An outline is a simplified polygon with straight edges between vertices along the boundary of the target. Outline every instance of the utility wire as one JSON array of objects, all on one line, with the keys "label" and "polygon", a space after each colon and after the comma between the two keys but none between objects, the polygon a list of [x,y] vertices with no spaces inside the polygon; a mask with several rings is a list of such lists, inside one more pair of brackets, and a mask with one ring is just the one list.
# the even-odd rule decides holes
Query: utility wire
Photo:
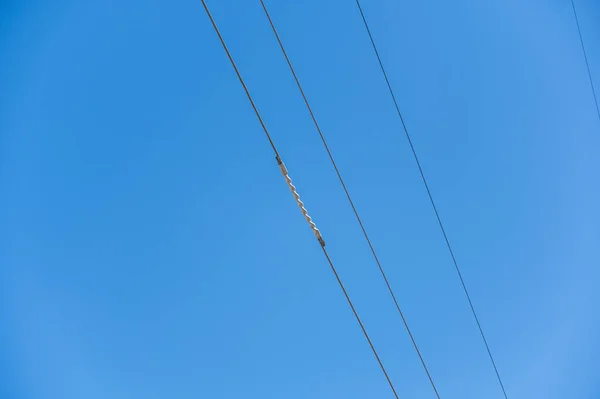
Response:
[{"label": "utility wire", "polygon": [[276,148],[269,132],[257,108],[245,83],[230,53],[220,32],[217,27],[215,22],[204,0],[201,0],[206,12],[219,39],[221,43],[224,48],[228,58],[235,71],[236,74],[258,119],[276,156],[279,159],[279,154]]},{"label": "utility wire", "polygon": [[372,351],[374,354],[379,364],[396,399],[400,399],[389,376],[366,330],[345,288],[339,276],[333,263],[330,258],[324,245],[321,245],[324,254],[346,298],[348,303],[352,310],[354,315],[360,326],[364,335],[366,338]]},{"label": "utility wire", "polygon": [[421,177],[445,241],[468,302],[492,364],[499,383],[505,398],[508,399],[508,397],[493,356],[468,291],[453,250],[441,219],[417,154],[392,88],[382,61],[359,0],[355,0],[357,6],[371,43],[379,64],[393,102],[397,113],[399,117]]},{"label": "utility wire", "polygon": [[274,143],[265,125],[255,104],[247,87],[244,82],[223,38],[210,12],[205,0],[201,0],[202,4],[219,39],[242,85],[247,96],[276,156],[276,159],[287,182],[307,221],[315,233],[324,254],[349,305],[386,379],[396,399],[399,399],[397,392],[369,335],[365,328],[337,271],[325,247],[325,243],[320,235],[319,231],[308,216],[302,202],[300,200],[295,188],[292,184]]},{"label": "utility wire", "polygon": [[583,39],[577,14],[575,5],[574,0],[571,0],[572,7],[577,27],[581,45],[586,65],[589,79],[592,92],[597,112],[598,117],[600,120],[600,108],[598,102],[594,85],[591,72]]},{"label": "utility wire", "polygon": [[344,181],[315,116],[303,89],[276,29],[264,1],[260,0],[261,4],[277,41],[295,81],[306,106],[327,153],[352,209],[370,249],[384,281],[411,340],[415,350],[419,358],[437,398],[440,399],[440,396],[422,355],[410,329],[407,321],[400,307],[393,290],[390,284],[369,237]]}]

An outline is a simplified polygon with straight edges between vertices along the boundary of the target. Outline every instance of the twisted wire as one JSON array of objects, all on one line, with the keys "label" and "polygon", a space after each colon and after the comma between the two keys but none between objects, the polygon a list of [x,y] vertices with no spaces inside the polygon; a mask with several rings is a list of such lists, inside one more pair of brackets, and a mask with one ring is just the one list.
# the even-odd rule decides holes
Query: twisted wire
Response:
[{"label": "twisted wire", "polygon": [[279,165],[281,171],[291,192],[299,207],[305,219],[321,245],[324,247],[325,243],[319,230],[316,226],[309,214],[303,202],[302,202],[295,186],[293,185],[292,180],[286,167],[282,160],[277,156],[277,161]]}]

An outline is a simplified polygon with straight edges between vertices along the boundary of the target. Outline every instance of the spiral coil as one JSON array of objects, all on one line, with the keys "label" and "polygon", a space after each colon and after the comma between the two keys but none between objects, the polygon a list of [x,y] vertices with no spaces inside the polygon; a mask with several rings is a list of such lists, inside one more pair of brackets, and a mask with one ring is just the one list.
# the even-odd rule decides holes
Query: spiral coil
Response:
[{"label": "spiral coil", "polygon": [[305,219],[321,245],[325,247],[325,241],[324,241],[320,232],[316,225],[313,221],[304,205],[304,204],[301,200],[296,188],[292,183],[292,179],[290,177],[287,169],[285,165],[279,157],[276,157],[278,163],[281,171],[291,192],[299,207]]}]

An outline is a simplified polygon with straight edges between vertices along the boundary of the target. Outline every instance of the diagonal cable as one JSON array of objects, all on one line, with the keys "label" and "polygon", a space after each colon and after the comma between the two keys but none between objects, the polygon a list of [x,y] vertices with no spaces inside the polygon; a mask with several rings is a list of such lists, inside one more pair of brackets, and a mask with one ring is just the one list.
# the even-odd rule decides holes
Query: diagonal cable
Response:
[{"label": "diagonal cable", "polygon": [[306,106],[331,162],[344,191],[352,209],[369,247],[392,299],[412,342],[415,350],[419,358],[437,398],[440,399],[440,396],[422,355],[410,329],[407,321],[400,307],[390,283],[365,228],[350,194],[343,179],[336,163],[307,98],[300,82],[272,20],[264,1],[260,0],[262,6],[275,37],[283,54]]},{"label": "diagonal cable", "polygon": [[404,131],[417,166],[423,183],[442,233],[464,292],[468,301],[471,311],[475,320],[487,352],[492,364],[499,383],[505,398],[508,399],[506,391],[493,356],[471,299],[448,237],[444,227],[431,192],[416,151],[409,133],[392,88],[382,61],[359,0],[355,0],[368,35],[382,72],[397,113],[399,117]]},{"label": "diagonal cable", "polygon": [[593,80],[591,72],[583,39],[577,14],[575,5],[573,0],[571,0],[572,7],[576,23],[580,41],[584,57],[591,88],[596,108],[597,114],[600,121],[600,109],[597,98]]},{"label": "diagonal cable", "polygon": [[242,77],[210,12],[205,0],[201,0],[202,4],[219,39],[235,72],[262,127],[276,156],[276,159],[287,184],[291,191],[305,218],[316,237],[340,287],[377,361],[396,399],[399,399],[397,392],[369,335],[365,328],[337,271],[325,247],[325,242],[322,237],[320,232],[308,214],[303,202],[300,199],[295,187],[292,183],[288,173],[287,169],[283,163],[276,147],[264,123],[247,87],[244,82]]}]

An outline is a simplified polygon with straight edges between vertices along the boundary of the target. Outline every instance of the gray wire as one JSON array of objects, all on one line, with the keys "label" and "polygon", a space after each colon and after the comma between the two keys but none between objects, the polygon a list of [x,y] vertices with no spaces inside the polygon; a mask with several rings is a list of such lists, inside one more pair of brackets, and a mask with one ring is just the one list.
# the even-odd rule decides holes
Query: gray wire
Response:
[{"label": "gray wire", "polygon": [[340,172],[323,134],[303,89],[276,29],[265,4],[263,0],[259,0],[261,4],[277,41],[295,81],[306,106],[331,162],[348,200],[361,229],[370,249],[384,281],[411,340],[415,350],[419,358],[437,398],[440,399],[440,396],[422,355],[409,327],[408,323],[401,309],[391,286],[369,237]]},{"label": "gray wire", "polygon": [[471,310],[482,338],[489,357],[505,398],[508,399],[506,391],[494,359],[468,291],[453,250],[433,198],[410,135],[400,110],[395,96],[379,53],[367,22],[359,0],[355,0],[363,21],[386,83],[397,113],[400,119],[407,139],[431,204],[445,241]]},{"label": "gray wire", "polygon": [[[377,351],[372,342],[370,337],[359,316],[349,296],[335,267],[326,250],[324,241],[321,239],[319,243],[327,260],[346,299],[376,359],[396,399],[400,399],[393,384]],[[201,0],[202,4],[221,43],[239,79],[259,121],[276,155],[276,159],[281,163],[281,159],[274,143],[270,135],[248,90],[241,76],[221,34],[209,10],[205,0]]]},{"label": "gray wire", "polygon": [[574,0],[571,0],[571,2],[575,19],[579,36],[580,41],[587,69],[588,75],[593,96],[596,108],[597,114],[600,121],[600,109],[597,98],[593,80],[588,60],[586,51],[583,40],[579,22],[574,2]]}]

